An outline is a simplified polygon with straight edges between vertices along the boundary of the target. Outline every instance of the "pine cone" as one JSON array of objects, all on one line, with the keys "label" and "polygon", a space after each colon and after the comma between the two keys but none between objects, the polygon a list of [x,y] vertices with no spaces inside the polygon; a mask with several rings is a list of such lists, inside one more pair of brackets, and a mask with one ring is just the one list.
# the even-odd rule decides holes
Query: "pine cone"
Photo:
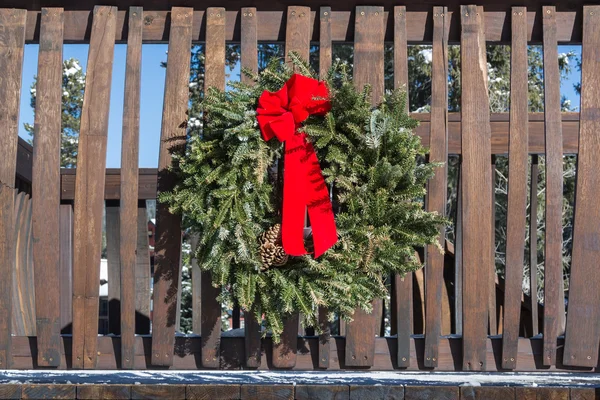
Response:
[{"label": "pine cone", "polygon": [[261,261],[263,265],[262,270],[266,270],[272,266],[282,266],[286,264],[289,258],[289,257],[285,252],[282,246],[281,235],[281,224],[276,224],[263,233],[259,239],[260,245],[259,254],[260,252]]}]

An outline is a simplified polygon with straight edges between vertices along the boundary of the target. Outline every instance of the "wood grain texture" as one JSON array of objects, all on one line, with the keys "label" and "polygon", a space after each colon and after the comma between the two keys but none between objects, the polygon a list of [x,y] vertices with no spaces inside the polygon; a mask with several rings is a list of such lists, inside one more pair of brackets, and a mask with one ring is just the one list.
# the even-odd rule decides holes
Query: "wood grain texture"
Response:
[{"label": "wood grain texture", "polygon": [[[443,164],[435,170],[435,175],[429,180],[426,203],[426,210],[445,216],[447,197],[448,125],[448,48],[446,22],[448,11],[446,7],[434,7],[433,29],[434,33],[432,52],[432,79],[430,140],[429,161]],[[442,328],[442,291],[444,284],[444,254],[434,245],[426,246],[425,266],[426,286],[425,363],[425,367],[437,367],[438,343]],[[443,249],[445,238],[445,226],[440,226],[438,240],[439,244]]]},{"label": "wood grain texture", "polygon": [[320,7],[319,16],[320,25],[319,44],[319,78],[324,80],[332,64],[332,50],[331,27],[331,7]]},{"label": "wood grain texture", "polygon": [[294,386],[290,385],[249,385],[241,385],[241,400],[253,400],[257,399],[264,400],[294,400]]},{"label": "wood grain texture", "polygon": [[28,257],[31,241],[32,209],[32,202],[29,195],[24,192],[20,192],[16,189],[13,189],[14,195],[14,220],[13,229],[14,233],[11,239],[14,244],[10,262],[13,269],[11,288],[12,295],[11,330],[12,335],[21,336],[36,336],[36,322],[35,295],[33,263],[30,256]]},{"label": "wood grain texture", "polygon": [[[257,24],[257,11],[255,7],[244,7],[241,11],[241,41],[241,68],[246,69],[254,73],[258,73],[258,60],[257,33],[258,29]],[[242,72],[241,77],[242,82],[249,83],[253,81]]]},{"label": "wood grain texture", "polygon": [[150,334],[150,312],[151,264],[149,247],[148,226],[148,218],[145,199],[138,202],[137,219],[137,238],[135,284],[135,334]]},{"label": "wood grain texture", "polygon": [[245,334],[244,342],[245,354],[245,364],[247,368],[257,368],[261,366],[262,353],[261,340],[262,333],[261,328],[262,319],[257,319],[255,312],[255,310],[244,310]]},{"label": "wood grain texture", "polygon": [[[370,85],[372,92],[372,101],[374,105],[380,102],[384,88],[383,76],[384,62],[384,48],[383,37],[384,33],[383,14],[383,7],[369,6],[360,6],[356,8],[354,52],[354,83],[360,91],[366,85]],[[374,311],[369,314],[358,308],[354,311],[353,322],[346,325],[346,352],[345,361],[348,366],[373,366],[375,334],[379,331],[377,307],[378,300],[374,300]]]},{"label": "wood grain texture", "polygon": [[463,153],[461,169],[462,208],[463,313],[463,370],[486,370],[485,347],[487,335],[489,285],[486,284],[493,263],[491,246],[492,230],[491,222],[492,214],[492,185],[490,180],[491,172],[491,139],[487,77],[487,67],[481,9],[476,6],[461,6],[462,35],[461,44],[461,76],[462,143]]},{"label": "wood grain texture", "polygon": [[314,399],[331,400],[348,400],[350,397],[348,385],[308,385],[303,384],[295,386],[295,400],[310,400]]},{"label": "wood grain texture", "polygon": [[[189,50],[191,45],[191,37],[192,9],[175,7],[172,9],[171,28],[168,51],[164,102],[162,119],[157,188],[159,192],[172,190],[177,181],[177,175],[170,169],[173,152],[181,152],[185,149],[186,135],[190,64]],[[167,204],[157,202],[156,216],[157,220],[156,230],[153,312],[152,365],[168,366],[172,365],[175,333],[178,285],[178,278],[180,274],[181,238],[181,217],[170,213]]]},{"label": "wood grain texture", "polygon": [[546,159],[546,201],[544,282],[544,342],[545,354],[543,360],[544,365],[552,365],[556,363],[557,339],[561,319],[559,315],[559,303],[564,301],[564,295],[560,292],[560,282],[563,278],[562,251],[562,229],[563,183],[562,135],[560,119],[560,75],[558,63],[558,54],[556,33],[557,27],[555,8],[547,5],[543,10],[543,27],[544,35],[543,56],[544,78],[544,94]]},{"label": "wood grain texture", "polygon": [[350,385],[350,400],[377,400],[381,399],[392,400],[401,400],[405,398],[404,395],[405,387],[398,385]]},{"label": "wood grain texture", "polygon": [[195,400],[236,400],[240,399],[241,393],[241,386],[238,384],[218,384],[214,385],[210,384],[211,385],[188,385],[186,391],[186,399]]},{"label": "wood grain texture", "polygon": [[461,400],[515,400],[515,388],[511,387],[488,387],[482,386],[478,387],[472,386],[464,386],[460,388]]},{"label": "wood grain texture", "polygon": [[70,334],[72,331],[73,311],[72,302],[73,298],[72,277],[73,253],[73,208],[72,204],[60,204],[60,223],[59,227],[60,247],[60,306],[60,323],[61,333],[66,333]]},{"label": "wood grain texture", "polygon": [[[120,303],[121,291],[121,269],[120,246],[120,211],[119,202],[113,201],[105,201],[105,228],[107,269],[108,291],[108,332],[119,335],[121,327],[121,307]],[[122,185],[123,192],[127,190],[127,185]]]},{"label": "wood grain texture", "polygon": [[[141,70],[142,52],[143,9],[139,7],[133,7],[129,9],[128,34],[123,113],[123,127],[121,151],[121,194],[119,220],[120,288],[120,311],[121,359],[121,367],[125,369],[133,369],[134,361],[134,338],[136,330],[136,294],[137,285],[136,281],[138,238],[138,176],[140,129]],[[109,290],[111,284],[109,279]]]},{"label": "wood grain texture", "polygon": [[600,224],[600,209],[596,206],[600,193],[600,178],[596,169],[597,157],[600,152],[600,139],[597,134],[600,127],[600,110],[597,105],[600,100],[600,78],[599,74],[600,64],[600,6],[585,6],[583,20],[582,73],[581,112],[579,150],[577,162],[577,180],[575,197],[577,202],[574,218],[573,247],[569,291],[569,299],[563,364],[593,367],[597,366],[600,338],[600,277],[596,267],[600,252],[599,228]]},{"label": "wood grain texture", "polygon": [[149,384],[147,385],[135,385],[131,386],[131,399],[158,400],[176,400],[185,399],[186,393],[186,385],[180,385],[170,384],[168,385]]},{"label": "wood grain texture", "polygon": [[538,387],[540,388],[528,388],[519,387],[515,388],[516,400],[569,400],[569,388]]},{"label": "wood grain texture", "polygon": [[441,400],[460,400],[459,387],[441,386],[405,386],[405,400],[428,400],[432,399]]},{"label": "wood grain texture", "polygon": [[[19,109],[25,33],[26,11],[22,10],[0,9],[0,69],[3,73],[3,78],[0,82],[0,145],[3,155],[0,161],[0,261],[0,275],[6,277],[12,277],[12,260],[14,256],[13,226],[14,222],[14,183],[15,179],[18,136]],[[0,279],[0,368],[10,368],[12,289],[12,279]]]},{"label": "wood grain texture", "polygon": [[0,387],[0,399],[5,400],[20,400],[22,392],[22,385],[14,384],[2,384]]},{"label": "wood grain texture", "polygon": [[97,6],[94,10],[94,16],[88,58],[86,77],[86,87],[83,104],[78,148],[74,220],[73,293],[73,337],[72,364],[74,368],[95,368],[97,355],[98,315],[102,225],[104,198],[104,184],[106,157],[110,93],[114,52],[116,7]]},{"label": "wood grain texture", "polygon": [[86,400],[102,400],[106,399],[119,400],[131,399],[131,386],[127,385],[104,384],[100,385],[86,385],[77,385],[77,399]]},{"label": "wood grain texture", "polygon": [[489,290],[487,299],[488,301],[488,305],[489,335],[498,335],[498,322],[497,315],[496,292],[496,279],[497,279],[495,262],[496,240],[495,236],[496,220],[496,195],[495,191],[496,185],[496,155],[491,155],[491,172],[490,176],[492,189],[491,196],[491,218],[490,222],[492,231],[491,232],[490,258],[492,261],[488,271],[488,280]]},{"label": "wood grain texture", "polygon": [[536,336],[539,334],[538,301],[537,295],[538,291],[538,273],[537,269],[538,261],[537,255],[538,241],[537,235],[538,223],[537,219],[538,203],[539,160],[537,155],[531,155],[530,186],[530,212],[529,210],[530,222],[529,231],[530,245],[529,260],[530,270],[529,274],[530,282],[530,293],[535,295],[530,295],[530,302],[532,330],[530,336]]},{"label": "wood grain texture", "polygon": [[595,400],[600,399],[600,388],[570,388],[570,400]]},{"label": "wood grain texture", "polygon": [[280,338],[280,343],[273,343],[272,352],[272,363],[275,368],[287,369],[292,368],[296,365],[296,359],[298,347],[298,339],[299,317],[298,312],[284,317],[283,324],[284,328]]},{"label": "wood grain texture", "polygon": [[528,156],[527,152],[528,134],[527,128],[528,96],[528,84],[526,22],[526,7],[512,7],[512,23],[510,109],[509,172],[507,222],[507,232],[504,303],[502,366],[507,369],[515,369],[519,333],[526,231],[527,186],[527,176]]},{"label": "wood grain texture", "polygon": [[293,51],[299,54],[304,60],[309,61],[311,29],[311,11],[309,7],[295,6],[289,6],[287,9],[287,18],[285,30],[285,51],[286,63],[290,62],[289,57],[289,53]]},{"label": "wood grain texture", "polygon": [[59,225],[60,213],[60,161],[61,139],[62,66],[63,26],[63,10],[59,8],[50,8],[42,10],[37,82],[36,89],[36,106],[34,128],[34,147],[32,189],[36,196],[32,204],[33,244],[33,265],[36,270],[34,275],[36,299],[36,323],[39,366],[58,366],[60,362],[60,293],[59,289],[60,247]]},{"label": "wood grain texture", "polygon": [[454,272],[455,286],[454,291],[455,329],[455,333],[462,336],[463,328],[463,293],[462,289],[463,285],[463,268],[462,245],[462,192],[461,165],[457,164],[457,201],[456,211],[454,217],[455,236],[454,251]]},{"label": "wood grain texture", "polygon": [[319,307],[318,316],[320,328],[322,332],[319,336],[319,352],[318,356],[319,364],[319,368],[328,368],[330,360],[330,353],[331,327],[331,323],[329,320],[329,312],[327,308],[323,307]]},{"label": "wood grain texture", "polygon": [[53,384],[49,385],[39,384],[27,384],[22,386],[22,399],[33,399],[37,400],[50,399],[76,399],[76,386],[68,384]]},{"label": "wood grain texture", "polygon": [[[397,334],[397,363],[399,368],[406,368],[410,366],[410,337],[413,331],[413,320],[412,316],[413,312],[412,285],[413,274],[409,273],[404,276],[396,275],[392,277],[392,287],[391,294],[392,298],[391,309],[391,334]],[[405,6],[396,6],[394,9],[394,89],[400,89],[405,88],[407,95],[406,111],[408,112],[409,108],[408,95],[408,52],[406,25],[406,10]]]}]

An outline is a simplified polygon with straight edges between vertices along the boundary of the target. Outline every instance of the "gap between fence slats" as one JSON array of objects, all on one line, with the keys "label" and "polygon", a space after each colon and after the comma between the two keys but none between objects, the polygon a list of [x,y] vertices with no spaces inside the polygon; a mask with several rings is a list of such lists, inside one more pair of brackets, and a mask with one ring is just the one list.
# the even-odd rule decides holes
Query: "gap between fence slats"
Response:
[{"label": "gap between fence slats", "polygon": [[489,288],[488,297],[488,311],[489,329],[488,333],[493,336],[498,335],[499,329],[498,325],[497,312],[496,293],[496,276],[495,260],[496,240],[495,236],[496,214],[495,206],[496,204],[496,195],[495,191],[496,185],[496,155],[491,155],[491,173],[490,177],[491,183],[491,218],[490,222],[491,226],[490,253],[491,265],[489,266],[488,281]]},{"label": "gap between fence slats", "polygon": [[[0,69],[4,77],[0,81],[0,145],[3,152],[0,162],[0,215],[0,268],[0,276],[7,277],[12,276],[13,263],[9,261],[14,258],[13,226],[14,222],[14,191],[13,187],[16,173],[17,145],[18,141],[18,124],[25,32],[26,10],[0,9],[0,26],[4,29],[0,38]],[[10,357],[11,341],[12,279],[0,279],[0,368],[10,368]]]},{"label": "gap between fence slats", "polygon": [[[448,101],[448,86],[447,82],[448,70],[447,17],[448,11],[446,7],[434,7],[433,28],[434,32],[432,52],[432,77],[431,112],[429,162],[443,164],[435,170],[435,175],[429,180],[426,204],[427,211],[435,212],[441,216],[445,215],[447,199],[447,173],[448,151],[447,143],[448,133],[447,127]],[[437,367],[438,344],[441,333],[442,317],[442,291],[444,283],[444,255],[439,248],[433,245],[426,246],[425,260],[426,290],[425,359],[424,366],[429,367]],[[440,247],[444,248],[445,236],[445,226],[440,226],[439,231],[438,242]]]},{"label": "gap between fence slats", "polygon": [[[222,288],[215,288],[212,283],[212,273],[202,271],[201,276],[201,326],[202,348],[202,366],[208,368],[218,368],[220,364],[219,356],[220,352],[221,320],[221,304],[216,300]],[[207,8],[207,15],[205,73],[205,91],[212,88],[221,90],[225,89],[225,8]]]},{"label": "gap between fence slats", "polygon": [[[354,83],[360,91],[366,83],[371,85],[372,93],[372,101],[374,105],[380,103],[384,89],[384,32],[383,7],[369,6],[356,6],[354,53]],[[374,299],[373,304],[373,312],[369,314],[359,308],[355,310],[352,322],[347,324],[346,331],[346,348],[345,361],[347,366],[372,366],[374,361],[375,343],[375,336],[379,329],[381,306],[382,299]]]},{"label": "gap between fence slats", "polygon": [[[193,8],[172,7],[171,16],[171,27],[168,50],[164,102],[162,119],[157,186],[159,192],[172,190],[178,179],[175,173],[168,169],[171,165],[173,152],[180,153],[185,147],[187,132],[187,114],[189,95],[190,58],[189,54],[191,45]],[[152,365],[169,366],[173,364],[173,350],[175,335],[177,301],[178,283],[180,273],[181,241],[181,216],[170,214],[168,205],[157,201],[156,210],[156,230],[153,304]]]},{"label": "gap between fence slats", "polygon": [[527,178],[528,155],[527,151],[528,135],[527,127],[528,93],[527,41],[525,27],[526,7],[512,7],[512,30],[510,88],[510,105],[509,170],[508,194],[506,257],[503,326],[502,368],[515,369],[517,359],[523,279],[523,270],[525,250],[527,192]]},{"label": "gap between fence slats", "polygon": [[[127,369],[133,368],[134,345],[136,326],[136,282],[138,235],[138,178],[141,80],[143,12],[142,7],[130,7],[128,14],[128,32],[123,112],[123,127],[121,157],[121,195],[119,219],[120,265],[120,310],[121,358],[121,367]],[[109,290],[111,284],[109,279]]]},{"label": "gap between fence slats", "polygon": [[485,347],[488,329],[488,303],[489,289],[488,280],[493,261],[491,245],[492,231],[491,223],[492,213],[492,185],[490,180],[491,172],[491,144],[490,119],[487,83],[487,68],[482,9],[477,6],[461,6],[462,35],[461,44],[461,79],[462,95],[461,99],[462,125],[462,143],[463,153],[461,173],[462,203],[463,316],[463,370],[486,370]]},{"label": "gap between fence slats", "polygon": [[[105,224],[107,273],[108,287],[107,293],[108,309],[108,333],[118,335],[120,335],[121,327],[121,308],[120,304],[121,296],[121,269],[120,246],[120,210],[119,201],[109,200],[105,202]],[[121,184],[121,188],[122,196],[126,196],[125,192],[129,186]],[[126,176],[128,172],[124,168],[122,176]]]},{"label": "gap between fence slats", "polygon": [[538,262],[537,253],[538,244],[537,237],[538,223],[537,219],[538,203],[538,179],[539,181],[538,155],[531,155],[530,190],[530,207],[529,211],[530,223],[529,230],[530,246],[529,253],[530,269],[529,273],[530,283],[530,298],[531,318],[532,330],[529,336],[537,336],[539,332],[538,305],[538,283],[537,266]]},{"label": "gap between fence slats", "polygon": [[73,254],[73,208],[72,204],[60,204],[60,219],[59,226],[60,248],[59,250],[60,256],[60,324],[61,334],[72,334],[73,310],[72,304],[73,296],[72,278]]},{"label": "gap between fence slats", "polygon": [[559,309],[559,302],[564,301],[564,296],[560,291],[562,276],[562,220],[563,198],[563,174],[562,137],[560,115],[560,75],[558,61],[557,36],[557,23],[554,6],[545,6],[543,10],[543,21],[544,43],[543,48],[544,92],[546,163],[546,200],[544,284],[544,350],[543,365],[552,365],[556,363],[557,340],[560,322]]},{"label": "gap between fence slats", "polygon": [[583,31],[581,93],[581,116],[579,150],[577,162],[577,180],[575,197],[577,201],[574,219],[573,246],[570,278],[568,311],[563,363],[567,365],[593,367],[597,366],[600,340],[600,275],[597,270],[598,256],[600,252],[600,243],[598,239],[600,226],[600,209],[597,204],[600,194],[600,176],[596,168],[600,145],[598,134],[600,127],[600,114],[597,106],[600,101],[600,61],[598,54],[600,43],[600,6],[584,6]]}]

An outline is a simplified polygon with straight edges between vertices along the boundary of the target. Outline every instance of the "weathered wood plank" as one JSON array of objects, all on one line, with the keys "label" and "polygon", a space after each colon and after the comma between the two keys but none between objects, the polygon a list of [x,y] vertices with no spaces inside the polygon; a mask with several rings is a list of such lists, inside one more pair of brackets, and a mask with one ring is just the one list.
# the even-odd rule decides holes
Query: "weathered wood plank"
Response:
[{"label": "weathered wood plank", "polygon": [[171,384],[167,385],[150,384],[146,385],[135,385],[131,386],[131,399],[158,400],[176,400],[185,399],[186,395],[186,385],[177,385]]},{"label": "weathered wood plank", "polygon": [[48,399],[76,399],[76,386],[68,384],[52,384],[48,385],[40,384],[26,384],[22,386],[22,399],[33,399],[37,400]]},{"label": "weathered wood plank", "polygon": [[573,248],[569,290],[569,301],[563,361],[564,365],[572,365],[593,367],[597,366],[600,337],[600,279],[596,266],[600,253],[600,243],[598,239],[598,231],[600,224],[600,209],[596,206],[600,193],[600,178],[595,167],[600,149],[598,134],[600,127],[600,115],[597,106],[600,99],[600,78],[599,74],[600,64],[599,52],[600,42],[600,6],[585,6],[583,18],[582,72],[581,113],[579,149],[577,163],[577,181],[575,197],[578,205],[575,210],[573,240]]},{"label": "weathered wood plank", "polygon": [[28,256],[28,245],[31,241],[32,209],[32,202],[29,195],[24,192],[19,192],[14,188],[15,197],[14,206],[14,250],[11,259],[13,269],[12,284],[12,297],[11,334],[18,336],[36,336],[36,318],[34,273],[32,260]]},{"label": "weathered wood plank", "polygon": [[527,149],[528,135],[527,126],[528,96],[527,46],[525,26],[526,18],[526,7],[512,7],[511,77],[510,100],[511,104],[510,111],[509,172],[507,222],[506,266],[505,278],[502,365],[505,369],[515,369],[519,333],[525,244],[527,195],[527,172],[528,158]]},{"label": "weathered wood plank", "polygon": [[309,61],[311,25],[311,11],[309,7],[295,6],[289,6],[287,9],[287,20],[285,34],[285,50],[286,62],[290,63],[289,54],[292,51],[297,52],[304,60]]},{"label": "weathered wood plank", "polygon": [[256,315],[254,310],[244,310],[245,334],[245,365],[249,368],[257,368],[261,366],[262,353],[261,340],[261,326],[262,320],[257,319]]},{"label": "weathered wood plank", "polygon": [[[0,69],[4,77],[0,81],[0,144],[3,154],[0,160],[0,261],[0,275],[6,277],[12,277],[12,263],[14,248],[13,234],[14,214],[14,183],[16,171],[16,163],[18,136],[18,122],[25,33],[26,11],[22,10],[0,9],[0,26],[2,30],[0,34]],[[12,289],[12,279],[0,279],[0,368],[10,368]]]},{"label": "weathered wood plank", "polygon": [[88,58],[88,65],[86,75],[86,88],[84,98],[78,147],[74,221],[73,294],[73,345],[72,364],[74,368],[95,368],[97,355],[99,277],[100,269],[104,183],[105,171],[110,93],[114,52],[116,7],[99,6],[94,9],[94,16]]},{"label": "weathered wood plank", "polygon": [[569,400],[569,389],[567,388],[540,387],[536,388],[528,388],[519,387],[515,388],[516,400]]},{"label": "weathered wood plank", "polygon": [[[140,111],[143,15],[143,9],[139,7],[131,7],[129,11],[128,34],[123,114],[123,126],[121,160],[122,173],[121,178],[121,195],[119,219],[120,265],[120,311],[121,359],[121,368],[130,369],[134,367],[134,339],[136,328],[136,282],[138,235],[138,173],[139,151]],[[109,279],[109,290],[111,284]]]},{"label": "weathered wood plank", "polygon": [[77,385],[77,399],[86,400],[102,400],[106,399],[119,400],[127,400],[131,398],[131,386],[127,385],[104,384],[98,385],[86,384],[86,385]]},{"label": "weathered wood plank", "polygon": [[[106,250],[108,289],[108,327],[109,333],[120,335],[121,325],[121,307],[120,303],[121,289],[121,269],[120,246],[120,221],[119,217],[120,211],[119,201],[105,201]],[[122,185],[122,193],[128,189],[127,185]],[[125,176],[126,172],[122,175]]]},{"label": "weathered wood plank", "polygon": [[570,388],[570,400],[596,400],[600,398],[600,388]]},{"label": "weathered wood plank", "polygon": [[350,385],[350,400],[371,400],[388,399],[401,400],[405,398],[404,395],[405,387],[398,385]]},{"label": "weathered wood plank", "polygon": [[455,233],[454,254],[454,282],[455,286],[454,290],[455,302],[455,333],[462,336],[463,328],[463,268],[462,245],[462,183],[461,174],[462,168],[459,162],[457,166],[457,187],[456,200],[457,204],[456,211],[454,218]]},{"label": "weathered wood plank", "polygon": [[462,96],[461,100],[462,124],[462,141],[463,153],[461,170],[462,210],[463,312],[463,370],[486,370],[485,347],[487,335],[489,285],[486,284],[493,263],[491,246],[492,230],[491,222],[492,214],[492,185],[489,178],[491,174],[491,136],[489,120],[489,103],[487,83],[487,67],[481,9],[476,6],[461,6],[462,35],[461,44],[461,78]]},{"label": "weathered wood plank", "polygon": [[295,390],[295,400],[310,400],[314,399],[331,400],[347,400],[350,398],[349,391],[349,387],[346,385],[296,385]]},{"label": "weathered wood plank", "polygon": [[60,256],[60,324],[61,334],[70,334],[72,330],[73,313],[72,300],[73,296],[72,285],[73,246],[73,206],[70,204],[60,204],[60,224],[59,228],[60,248],[59,250]]},{"label": "weathered wood plank", "polygon": [[470,386],[464,386],[460,388],[460,395],[461,400],[515,400],[515,387],[499,387],[487,386],[489,387],[482,386],[478,387]]},{"label": "weathered wood plank", "polygon": [[[370,84],[372,91],[372,104],[378,104],[383,94],[384,86],[383,76],[384,64],[384,45],[383,38],[384,32],[383,7],[369,6],[356,6],[355,17],[354,65],[354,83],[360,90],[365,85]],[[373,366],[375,346],[375,336],[379,329],[376,308],[377,300],[374,300],[374,313],[368,314],[358,307],[353,316],[354,321],[346,325],[346,348],[345,361],[347,366]]]},{"label": "weathered wood plank", "polygon": [[325,6],[327,7],[320,7],[319,16],[320,25],[319,44],[319,75],[320,79],[324,79],[326,76],[332,64],[332,50],[331,27],[331,7]]},{"label": "weathered wood plank", "polygon": [[530,250],[529,254],[530,268],[530,302],[532,330],[530,336],[537,336],[539,332],[538,305],[538,281],[537,266],[538,262],[537,253],[537,233],[538,223],[537,219],[538,201],[539,162],[538,155],[531,155],[530,187],[530,209],[529,213],[530,219],[529,235],[530,239]]},{"label": "weathered wood plank", "polygon": [[564,301],[564,295],[560,292],[560,282],[563,278],[562,269],[562,219],[563,197],[563,175],[562,138],[560,118],[560,78],[556,32],[557,26],[555,7],[547,6],[543,8],[543,22],[544,40],[543,51],[544,85],[545,134],[546,142],[546,200],[544,286],[544,354],[543,361],[544,365],[552,365],[556,363],[557,339],[560,321],[559,310],[559,302]]},{"label": "weathered wood plank", "polygon": [[[391,334],[397,334],[397,359],[398,367],[402,368],[406,368],[410,366],[410,336],[413,330],[413,326],[412,309],[413,305],[412,292],[412,285],[413,273],[408,273],[403,277],[399,275],[395,275],[392,280],[391,329]],[[394,89],[405,89],[407,93],[406,111],[409,112],[408,91],[408,66],[406,20],[406,6],[394,6]]]},{"label": "weathered wood plank", "polygon": [[[221,326],[221,305],[216,299],[221,289],[213,286],[211,272],[201,272],[201,321],[202,351],[202,366],[208,368],[219,368],[219,362]],[[205,90],[209,88],[225,90],[225,8],[207,8],[206,55],[205,67],[206,71]]]},{"label": "weathered wood plank", "polygon": [[206,385],[188,385],[186,391],[186,399],[191,400],[238,400],[241,396],[241,386],[238,384],[208,384]]},{"label": "weathered wood plank", "polygon": [[150,334],[150,304],[151,270],[151,265],[149,248],[148,225],[148,219],[145,199],[138,202],[137,217],[137,239],[135,281],[135,334]]},{"label": "weathered wood plank", "polygon": [[328,368],[330,361],[330,356],[331,324],[329,320],[329,313],[328,309],[323,307],[319,307],[319,316],[318,314],[320,328],[322,332],[319,336],[319,352],[318,356],[319,362],[319,368]]},{"label": "weathered wood plank", "polygon": [[[246,7],[241,10],[242,15],[241,20],[241,68],[246,69],[254,73],[258,73],[258,69],[257,26],[257,11],[255,7]],[[242,82],[251,83],[251,79],[242,72],[241,77]]]},{"label": "weathered wood plank", "polygon": [[[448,121],[448,51],[446,22],[448,11],[446,7],[434,7],[434,16],[433,21],[434,37],[432,51],[432,78],[430,142],[429,162],[443,163],[441,167],[436,169],[434,177],[429,180],[426,206],[427,210],[445,216],[447,197],[447,191],[448,131],[447,127]],[[429,367],[436,367],[437,363],[439,338],[441,334],[442,302],[442,287],[444,283],[444,255],[436,246],[430,245],[426,247],[426,292],[425,357],[424,366]],[[445,225],[439,228],[438,244],[443,248],[445,240]]]},{"label": "weathered wood plank", "polygon": [[296,359],[298,347],[298,339],[299,317],[299,313],[295,313],[284,318],[283,325],[284,329],[281,335],[279,343],[273,343],[272,350],[272,363],[275,368],[287,369],[292,368],[296,365]]},{"label": "weathered wood plank", "polygon": [[443,386],[405,386],[405,400],[427,400],[431,399],[442,400],[460,400],[459,387]]},{"label": "weathered wood plank", "polygon": [[[169,170],[173,152],[183,151],[186,140],[186,130],[190,65],[189,51],[191,43],[192,8],[173,7],[171,14],[171,28],[169,41],[161,135],[157,189],[162,192],[172,190],[177,180],[175,173]],[[157,221],[156,230],[153,317],[152,365],[172,366],[176,318],[176,304],[180,271],[181,217],[170,213],[167,205],[157,201]]]},{"label": "weathered wood plank", "polygon": [[2,384],[0,387],[0,399],[5,400],[20,400],[22,391],[22,385],[14,384]]},{"label": "weathered wood plank", "polygon": [[63,25],[63,10],[59,8],[42,9],[36,97],[32,190],[35,196],[32,206],[33,244],[33,263],[34,267],[36,323],[39,366],[58,366],[60,362],[60,293],[59,289],[60,247],[59,225],[60,211],[60,164],[61,130],[62,68]]},{"label": "weathered wood plank", "polygon": [[241,400],[253,400],[257,399],[266,400],[290,400],[294,399],[294,386],[290,385],[241,385]]}]

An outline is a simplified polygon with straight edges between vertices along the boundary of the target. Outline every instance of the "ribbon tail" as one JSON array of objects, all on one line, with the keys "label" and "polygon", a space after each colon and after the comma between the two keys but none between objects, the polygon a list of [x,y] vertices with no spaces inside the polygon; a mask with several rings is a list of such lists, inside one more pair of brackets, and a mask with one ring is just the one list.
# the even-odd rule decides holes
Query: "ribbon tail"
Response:
[{"label": "ribbon tail", "polygon": [[282,242],[284,250],[287,254],[294,256],[299,256],[307,254],[304,244],[304,236],[305,210],[307,203],[307,193],[308,187],[306,183],[306,176],[304,172],[303,161],[304,153],[304,138],[300,135],[294,134],[285,141],[284,170],[283,205],[282,228]]}]

